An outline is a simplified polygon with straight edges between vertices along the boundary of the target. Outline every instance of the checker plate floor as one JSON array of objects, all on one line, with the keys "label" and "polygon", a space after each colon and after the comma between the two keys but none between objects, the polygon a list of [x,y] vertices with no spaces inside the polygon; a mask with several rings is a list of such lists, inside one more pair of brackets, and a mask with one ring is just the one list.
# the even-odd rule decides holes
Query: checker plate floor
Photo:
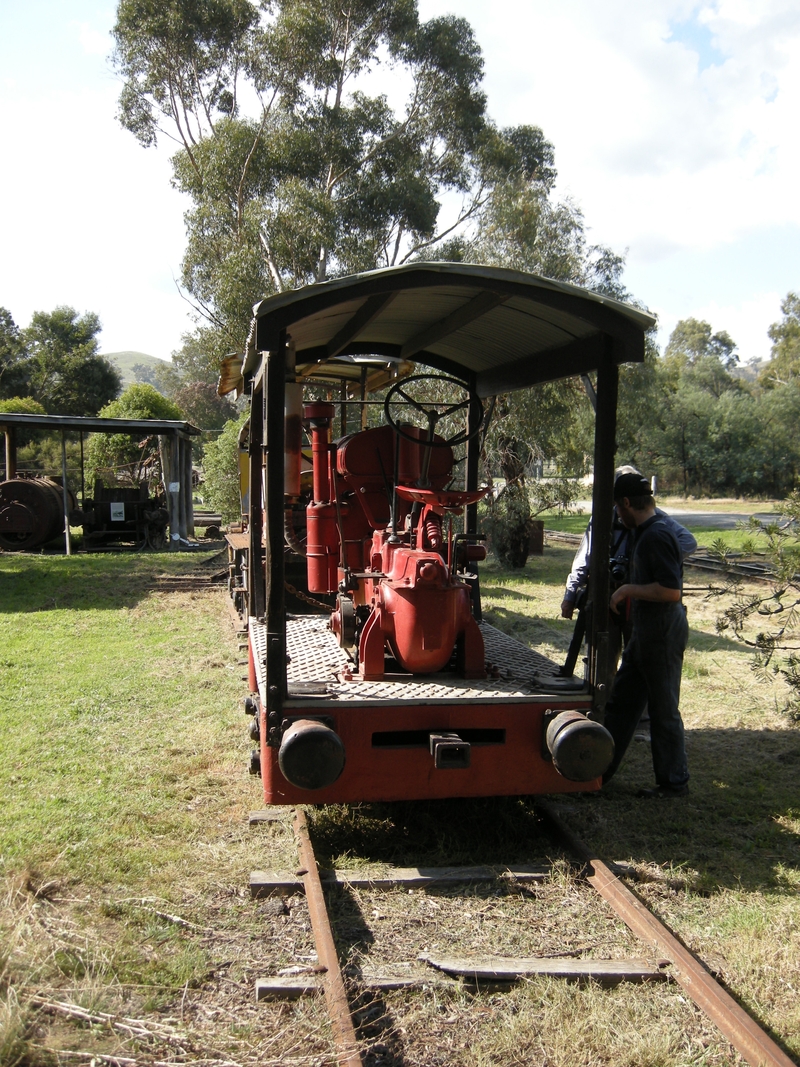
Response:
[{"label": "checker plate floor", "polygon": [[[557,685],[548,688],[546,678],[557,673],[559,665],[485,622],[479,624],[484,640],[486,662],[492,664],[498,676],[482,680],[464,679],[452,673],[440,672],[434,675],[388,674],[382,681],[362,681],[353,668],[353,664],[328,627],[326,616],[287,616],[287,650],[289,658],[287,677],[290,698],[307,696],[369,703],[397,700],[416,702],[476,700],[482,702],[504,699],[530,700],[532,695],[542,696],[551,693],[559,697],[586,697],[586,691],[575,687],[567,694]],[[259,683],[263,683],[263,661],[266,650],[266,628],[256,620],[250,619]],[[538,684],[533,684],[534,675],[538,677]]]}]

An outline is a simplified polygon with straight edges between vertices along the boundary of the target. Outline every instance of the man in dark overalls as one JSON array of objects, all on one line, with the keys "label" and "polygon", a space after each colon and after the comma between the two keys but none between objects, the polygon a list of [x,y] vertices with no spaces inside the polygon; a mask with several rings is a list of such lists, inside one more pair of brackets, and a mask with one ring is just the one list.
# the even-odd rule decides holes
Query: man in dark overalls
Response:
[{"label": "man in dark overalls", "polygon": [[605,711],[604,724],[615,741],[615,756],[603,780],[609,780],[617,769],[632,738],[644,706],[649,708],[652,755],[656,781],[655,788],[640,790],[639,796],[666,798],[687,795],[689,775],[684,742],[684,728],[679,709],[682,664],[688,636],[688,626],[682,596],[682,554],[673,532],[657,513],[647,477],[628,473],[618,478],[614,487],[615,508],[622,523],[635,532],[629,581],[614,591],[610,601],[611,611],[620,612],[628,599],[631,603],[632,635],[624,650]]}]

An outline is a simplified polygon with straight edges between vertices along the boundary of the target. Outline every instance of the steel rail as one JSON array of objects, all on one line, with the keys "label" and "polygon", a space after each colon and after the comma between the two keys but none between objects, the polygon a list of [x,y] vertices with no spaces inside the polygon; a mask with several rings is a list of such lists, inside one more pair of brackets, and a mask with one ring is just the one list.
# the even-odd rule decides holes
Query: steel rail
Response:
[{"label": "steel rail", "polygon": [[655,917],[613,873],[608,865],[598,857],[571,831],[547,802],[537,800],[535,807],[546,817],[571,851],[592,868],[588,880],[600,895],[607,900],[630,929],[645,942],[654,946],[672,961],[674,977],[692,999],[712,1020],[723,1034],[752,1067],[796,1067],[795,1063],[720,985],[701,963],[660,920]]},{"label": "steel rail", "polygon": [[307,821],[303,809],[298,807],[295,811],[294,828],[300,856],[301,869],[297,872],[303,879],[309,913],[320,965],[324,968],[323,975],[324,989],[327,1007],[333,1031],[337,1060],[341,1067],[363,1067],[363,1061],[359,1051],[354,1027],[333,937],[316,859],[310,837]]}]

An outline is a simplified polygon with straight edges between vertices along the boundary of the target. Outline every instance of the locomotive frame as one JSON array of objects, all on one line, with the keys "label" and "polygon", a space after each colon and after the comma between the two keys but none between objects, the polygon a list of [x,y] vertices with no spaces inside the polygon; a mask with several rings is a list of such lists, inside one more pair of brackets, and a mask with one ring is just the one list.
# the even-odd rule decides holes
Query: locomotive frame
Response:
[{"label": "locomotive frame", "polygon": [[[248,629],[251,735],[257,742],[250,770],[261,774],[266,804],[347,802],[585,791],[599,788],[611,741],[601,724],[608,656],[608,553],[612,512],[618,365],[644,360],[644,333],[655,321],[639,309],[568,284],[505,269],[447,263],[422,263],[367,272],[272,296],[257,305],[244,361],[226,362],[219,390],[250,395],[250,415],[246,465],[247,531],[228,537],[243,578],[239,594]],[[591,596],[594,606],[584,678],[561,678],[554,662],[492,628],[480,616],[478,524],[480,399],[564,377],[596,375]],[[453,489],[452,444],[436,431],[440,419],[465,412],[463,486]],[[365,413],[369,391],[390,385],[393,400],[408,401],[411,425],[385,402],[385,425],[368,427]],[[411,389],[418,369],[464,390],[456,402],[429,402]],[[302,427],[311,440],[313,490],[302,476]],[[455,536],[444,532],[450,515],[463,527]],[[297,515],[305,516],[305,545],[297,528]],[[302,392],[315,382],[318,387],[303,405]],[[354,406],[359,415],[357,429],[346,413]],[[338,414],[342,433],[331,433]]]}]

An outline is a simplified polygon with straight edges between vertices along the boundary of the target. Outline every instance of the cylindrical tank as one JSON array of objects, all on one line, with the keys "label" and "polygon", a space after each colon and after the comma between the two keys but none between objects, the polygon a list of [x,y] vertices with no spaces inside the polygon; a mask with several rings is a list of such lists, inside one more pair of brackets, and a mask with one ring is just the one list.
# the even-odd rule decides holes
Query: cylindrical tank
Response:
[{"label": "cylindrical tank", "polygon": [[556,769],[568,780],[578,782],[589,782],[601,776],[611,763],[614,753],[614,741],[604,726],[587,718],[584,714],[576,710],[569,710],[560,713],[551,720],[546,731],[546,743]]},{"label": "cylindrical tank", "polygon": [[308,584],[309,591],[318,593],[335,592],[338,586],[338,564],[340,553],[339,531],[336,505],[331,503],[312,503],[307,506],[307,530],[306,553]]},{"label": "cylindrical tank", "polygon": [[[25,550],[37,547],[52,539],[64,530],[64,506],[61,486],[47,477],[30,479],[14,479],[0,483],[0,546],[7,550]],[[71,511],[75,506],[75,499],[68,489],[68,506]]]},{"label": "cylindrical tank", "polygon": [[300,719],[292,723],[283,735],[278,755],[279,767],[285,779],[295,787],[312,790],[323,788],[333,784],[342,773],[345,763],[345,749],[340,737],[329,727],[320,721]]}]

